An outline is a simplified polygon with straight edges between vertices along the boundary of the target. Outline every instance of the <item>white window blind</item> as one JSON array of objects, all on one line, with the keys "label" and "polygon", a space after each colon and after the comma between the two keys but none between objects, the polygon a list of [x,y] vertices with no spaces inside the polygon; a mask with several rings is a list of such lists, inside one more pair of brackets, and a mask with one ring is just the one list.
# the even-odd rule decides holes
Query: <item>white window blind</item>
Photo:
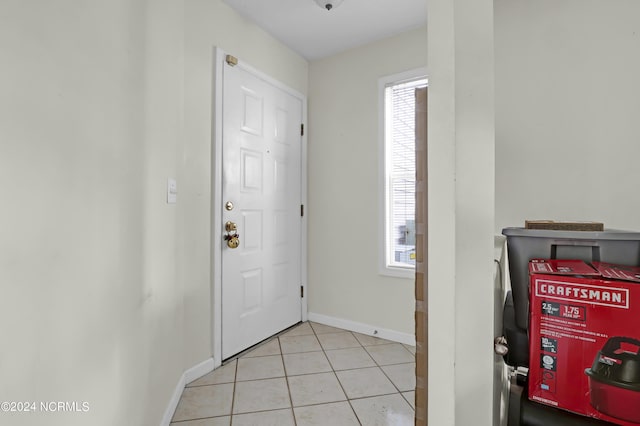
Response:
[{"label": "white window blind", "polygon": [[415,88],[427,86],[426,78],[387,86],[385,90],[385,137],[386,211],[386,257],[387,267],[405,268],[409,269],[415,267],[415,187],[416,182],[415,159]]}]

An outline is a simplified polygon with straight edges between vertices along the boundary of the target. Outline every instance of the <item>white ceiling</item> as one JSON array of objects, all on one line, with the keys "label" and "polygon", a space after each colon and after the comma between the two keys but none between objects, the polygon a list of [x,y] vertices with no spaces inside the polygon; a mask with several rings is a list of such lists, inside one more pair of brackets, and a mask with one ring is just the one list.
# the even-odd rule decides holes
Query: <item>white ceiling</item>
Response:
[{"label": "white ceiling", "polygon": [[223,0],[239,13],[254,22],[285,44],[309,60],[319,59],[328,56],[418,27],[426,25],[426,0],[344,0],[341,4],[330,11],[323,9],[313,0]]}]

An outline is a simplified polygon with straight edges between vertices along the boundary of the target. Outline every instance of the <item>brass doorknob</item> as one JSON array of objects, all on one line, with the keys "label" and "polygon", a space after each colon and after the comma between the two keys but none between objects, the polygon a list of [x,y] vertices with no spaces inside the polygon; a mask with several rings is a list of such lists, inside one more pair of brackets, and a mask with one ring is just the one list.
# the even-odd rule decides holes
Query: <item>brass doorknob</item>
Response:
[{"label": "brass doorknob", "polygon": [[225,228],[226,232],[233,232],[237,231],[237,224],[231,221],[227,221],[225,224]]},{"label": "brass doorknob", "polygon": [[239,238],[237,234],[233,235],[227,236],[227,246],[232,249],[236,249],[239,245]]}]

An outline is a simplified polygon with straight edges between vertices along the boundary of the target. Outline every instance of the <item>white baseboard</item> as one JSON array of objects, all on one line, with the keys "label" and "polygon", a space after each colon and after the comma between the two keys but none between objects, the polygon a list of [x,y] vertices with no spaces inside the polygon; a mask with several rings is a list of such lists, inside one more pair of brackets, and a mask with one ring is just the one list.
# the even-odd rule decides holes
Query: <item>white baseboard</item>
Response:
[{"label": "white baseboard", "polygon": [[308,314],[308,320],[314,322],[330,326],[348,330],[371,336],[377,337],[404,344],[415,346],[416,342],[415,335],[396,331],[374,326],[353,321],[310,312]]},{"label": "white baseboard", "polygon": [[213,371],[214,367],[214,358],[209,358],[185,371],[183,375],[185,379],[185,385]]},{"label": "white baseboard", "polygon": [[160,426],[169,426],[182,394],[186,385],[187,384],[213,371],[214,367],[214,358],[210,358],[185,371],[181,376],[175,388],[160,424]]}]

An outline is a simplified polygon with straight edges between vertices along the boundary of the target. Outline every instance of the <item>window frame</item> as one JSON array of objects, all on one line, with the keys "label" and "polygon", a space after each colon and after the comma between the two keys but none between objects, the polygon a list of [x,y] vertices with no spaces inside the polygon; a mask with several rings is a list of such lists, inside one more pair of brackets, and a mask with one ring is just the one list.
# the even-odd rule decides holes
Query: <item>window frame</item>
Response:
[{"label": "window frame", "polygon": [[390,207],[387,202],[389,199],[389,189],[387,183],[387,138],[389,130],[386,125],[386,96],[385,92],[388,87],[417,80],[427,79],[428,84],[427,72],[426,68],[418,68],[382,77],[378,81],[378,125],[379,191],[379,224],[378,228],[379,240],[379,258],[378,262],[380,275],[401,278],[415,278],[415,267],[399,266],[393,265],[388,262],[388,254],[389,248],[387,238],[387,234],[389,226],[389,217]]}]

